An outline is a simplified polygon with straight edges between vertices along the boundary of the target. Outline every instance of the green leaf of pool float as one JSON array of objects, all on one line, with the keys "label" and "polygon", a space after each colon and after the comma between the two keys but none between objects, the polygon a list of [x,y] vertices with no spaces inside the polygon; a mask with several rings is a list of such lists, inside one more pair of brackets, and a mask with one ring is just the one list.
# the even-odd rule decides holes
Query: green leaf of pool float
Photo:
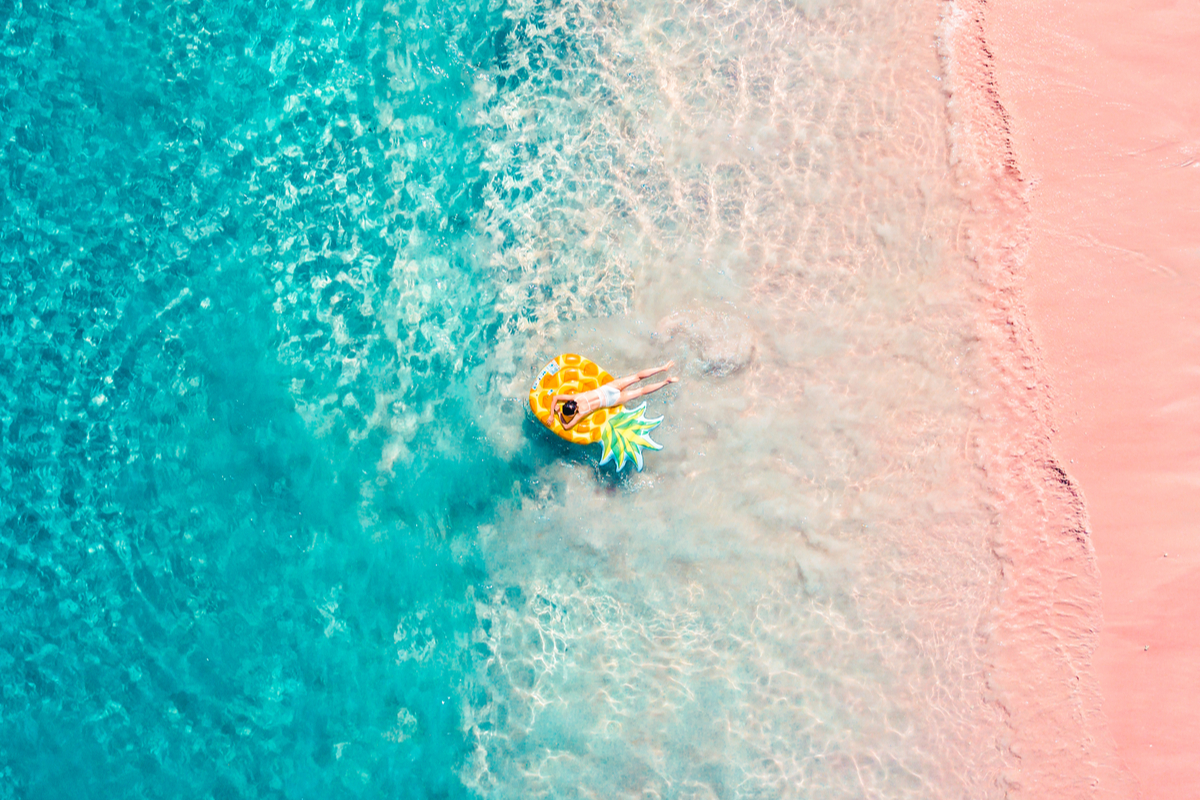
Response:
[{"label": "green leaf of pool float", "polygon": [[615,458],[617,471],[621,472],[627,459],[632,459],[639,473],[643,467],[642,449],[662,450],[662,446],[649,437],[649,432],[659,425],[663,418],[645,419],[644,414],[646,403],[634,409],[624,409],[610,416],[602,427],[600,440],[603,447],[603,454],[600,464],[604,465]]}]

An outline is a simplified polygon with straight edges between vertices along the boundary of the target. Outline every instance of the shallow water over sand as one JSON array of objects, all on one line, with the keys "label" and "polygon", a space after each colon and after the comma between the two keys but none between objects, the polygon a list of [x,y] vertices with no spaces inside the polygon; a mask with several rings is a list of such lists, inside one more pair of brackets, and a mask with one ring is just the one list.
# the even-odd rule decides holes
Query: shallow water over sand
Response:
[{"label": "shallow water over sand", "polygon": [[[990,542],[991,512],[969,436],[975,414],[975,345],[969,293],[954,242],[959,206],[951,191],[932,19],[911,8],[855,3],[810,9],[744,2],[737,7],[650,6],[594,18],[574,11],[594,31],[559,97],[509,135],[537,137],[539,151],[606,153],[573,165],[562,184],[528,201],[567,230],[530,229],[522,244],[541,258],[533,272],[587,273],[584,248],[553,249],[560,236],[607,242],[608,259],[622,265],[630,288],[624,314],[544,327],[529,336],[513,382],[500,388],[513,407],[484,412],[481,423],[496,446],[531,464],[532,475],[477,535],[490,583],[476,590],[477,691],[464,718],[479,746],[465,774],[468,784],[501,796],[987,796],[1002,765],[993,738],[999,710],[986,703],[981,650],[1000,575]],[[649,401],[667,415],[645,473],[615,477],[518,421],[528,374],[557,350],[585,351],[614,371],[677,359],[683,381]],[[512,109],[530,105],[516,92]]]}]

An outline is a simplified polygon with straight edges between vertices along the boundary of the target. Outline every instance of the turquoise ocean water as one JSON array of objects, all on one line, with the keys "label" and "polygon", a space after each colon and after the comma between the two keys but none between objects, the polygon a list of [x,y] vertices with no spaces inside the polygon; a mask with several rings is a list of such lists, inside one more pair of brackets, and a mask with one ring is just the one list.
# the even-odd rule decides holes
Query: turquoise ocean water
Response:
[{"label": "turquoise ocean water", "polygon": [[[615,4],[600,2],[17,2],[0,6],[0,797],[988,797],[1006,755],[995,746],[978,645],[998,570],[987,543],[989,511],[970,454],[973,334],[953,247],[956,217],[929,9],[866,1]],[[549,439],[523,415],[526,385],[545,360],[566,349],[586,352],[615,372],[676,359],[684,382],[652,399],[666,447],[639,476],[597,470],[594,457]]]},{"label": "turquoise ocean water", "polygon": [[[489,177],[481,168],[479,135],[463,117],[473,74],[504,57],[504,20],[486,7],[297,6],[255,3],[20,4],[5,11],[3,42],[3,473],[3,718],[0,735],[6,797],[337,796],[461,796],[454,768],[464,752],[458,701],[470,649],[452,644],[472,622],[463,587],[487,581],[476,559],[448,533],[486,513],[494,485],[509,470],[476,443],[470,420],[428,424],[418,457],[396,474],[378,478],[373,467],[385,442],[366,422],[374,414],[433,409],[460,392],[461,377],[498,323],[483,266],[467,235]],[[427,607],[413,637],[450,644],[425,663],[396,658],[397,621]],[[423,261],[409,281],[375,296],[390,309],[373,316],[362,300],[388,281],[398,253]],[[397,317],[416,301],[420,320],[397,335]],[[282,284],[300,289],[300,299],[280,298]],[[383,103],[400,123],[380,122]]]}]

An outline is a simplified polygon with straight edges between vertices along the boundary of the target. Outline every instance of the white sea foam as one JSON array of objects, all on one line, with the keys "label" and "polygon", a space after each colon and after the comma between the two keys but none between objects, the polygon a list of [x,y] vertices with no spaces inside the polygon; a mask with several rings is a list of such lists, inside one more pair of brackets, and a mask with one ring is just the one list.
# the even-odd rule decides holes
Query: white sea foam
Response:
[{"label": "white sea foam", "polygon": [[527,5],[512,14],[526,53],[512,63],[534,76],[506,91],[484,112],[501,136],[492,169],[511,163],[513,193],[493,198],[483,228],[493,239],[513,343],[488,364],[512,399],[484,414],[495,432],[516,427],[528,377],[555,350],[579,350],[620,372],[676,358],[684,381],[650,399],[667,418],[645,472],[616,479],[586,463],[532,458],[538,479],[481,539],[495,589],[478,597],[475,639],[488,652],[463,723],[478,745],[463,777],[488,797],[983,797],[999,793],[995,779],[1007,756],[994,743],[1000,711],[988,703],[981,646],[1000,577],[990,542],[991,515],[970,441],[976,356],[967,282],[953,246],[959,209],[951,187],[929,7],[866,2],[803,5],[745,2],[737,4]]}]

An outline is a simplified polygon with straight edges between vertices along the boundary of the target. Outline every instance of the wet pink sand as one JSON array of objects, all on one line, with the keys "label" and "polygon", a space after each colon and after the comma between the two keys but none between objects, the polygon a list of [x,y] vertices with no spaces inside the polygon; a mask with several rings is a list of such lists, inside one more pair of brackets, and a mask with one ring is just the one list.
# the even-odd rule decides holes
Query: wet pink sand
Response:
[{"label": "wet pink sand", "polygon": [[1023,298],[1050,400],[1047,416],[1056,460],[1082,491],[1099,572],[1103,621],[1092,663],[1118,759],[1137,784],[1110,792],[1168,800],[1200,797],[1200,2],[1049,1],[1036,4],[1002,0],[986,5],[982,32],[992,59],[995,95],[1006,114],[1012,152],[1028,212]]}]

